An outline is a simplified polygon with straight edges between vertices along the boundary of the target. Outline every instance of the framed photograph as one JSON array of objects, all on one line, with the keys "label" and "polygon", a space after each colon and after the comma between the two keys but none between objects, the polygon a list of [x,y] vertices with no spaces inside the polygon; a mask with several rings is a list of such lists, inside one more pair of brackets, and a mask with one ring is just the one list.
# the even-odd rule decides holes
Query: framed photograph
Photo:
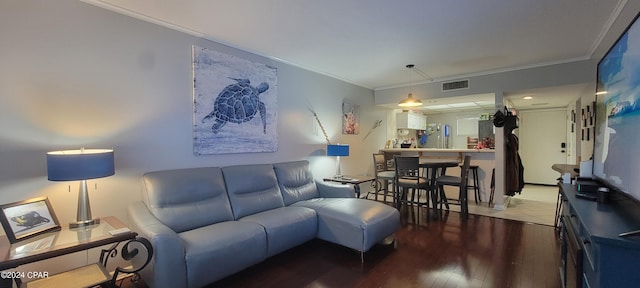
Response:
[{"label": "framed photograph", "polygon": [[10,242],[13,243],[48,232],[61,230],[61,227],[47,197],[41,197],[22,201],[0,205],[0,221]]}]

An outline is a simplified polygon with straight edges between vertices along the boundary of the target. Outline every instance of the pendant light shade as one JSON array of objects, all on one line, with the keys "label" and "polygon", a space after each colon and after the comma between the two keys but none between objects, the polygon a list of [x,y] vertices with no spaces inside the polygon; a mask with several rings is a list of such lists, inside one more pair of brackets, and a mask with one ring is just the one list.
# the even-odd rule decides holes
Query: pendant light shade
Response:
[{"label": "pendant light shade", "polygon": [[[398,104],[398,106],[403,107],[411,107],[422,106],[423,104],[421,100],[420,99],[414,98],[411,92],[409,92],[407,98],[402,100]],[[413,64],[409,64],[405,67],[409,69],[409,84],[411,87],[411,70],[413,70],[414,66]]]},{"label": "pendant light shade", "polygon": [[422,101],[419,99],[413,97],[412,93],[409,93],[407,98],[405,99],[404,99],[398,103],[398,106],[403,107],[414,107],[423,105]]}]

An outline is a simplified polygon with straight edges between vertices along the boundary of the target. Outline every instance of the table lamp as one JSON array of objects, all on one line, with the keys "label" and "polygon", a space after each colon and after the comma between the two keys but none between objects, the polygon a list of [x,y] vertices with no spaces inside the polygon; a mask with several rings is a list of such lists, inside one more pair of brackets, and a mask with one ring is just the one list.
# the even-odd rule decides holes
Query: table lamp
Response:
[{"label": "table lamp", "polygon": [[48,180],[53,181],[70,181],[81,180],[78,195],[78,201],[76,222],[70,223],[70,228],[79,228],[92,225],[99,223],[99,219],[92,219],[87,184],[86,180],[110,176],[115,174],[114,169],[114,151],[111,149],[83,149],[77,150],[51,151],[47,153],[47,162]]},{"label": "table lamp", "polygon": [[337,156],[337,161],[336,174],[333,178],[339,179],[343,177],[341,174],[340,167],[340,156],[349,156],[349,145],[333,144],[328,144],[327,147],[327,156]]}]

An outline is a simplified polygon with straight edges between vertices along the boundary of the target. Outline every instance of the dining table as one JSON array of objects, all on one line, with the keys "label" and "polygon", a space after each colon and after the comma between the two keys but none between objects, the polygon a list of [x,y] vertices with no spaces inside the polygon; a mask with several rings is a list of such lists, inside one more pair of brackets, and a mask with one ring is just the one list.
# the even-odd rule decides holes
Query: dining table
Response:
[{"label": "dining table", "polygon": [[[435,212],[435,216],[436,220],[439,216],[438,209],[439,200],[438,197],[440,196],[444,198],[439,201],[446,201],[446,197],[439,195],[438,187],[436,185],[436,179],[440,176],[445,174],[447,168],[452,167],[456,167],[460,164],[459,160],[455,159],[427,158],[423,158],[421,157],[419,161],[419,167],[424,169],[423,175],[427,178],[429,182],[428,189],[428,194],[431,198],[431,202],[433,203],[433,209]],[[445,202],[445,203],[448,209],[448,204]]]}]

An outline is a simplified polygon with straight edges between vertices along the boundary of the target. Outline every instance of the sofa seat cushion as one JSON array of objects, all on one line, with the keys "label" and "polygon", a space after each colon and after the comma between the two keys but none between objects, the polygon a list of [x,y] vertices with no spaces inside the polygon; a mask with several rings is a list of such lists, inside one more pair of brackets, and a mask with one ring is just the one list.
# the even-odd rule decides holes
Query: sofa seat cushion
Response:
[{"label": "sofa seat cushion", "polygon": [[315,210],[304,207],[282,207],[247,216],[239,220],[241,222],[247,222],[256,223],[264,227],[267,237],[267,257],[272,256],[313,239],[316,237],[318,228],[317,221],[317,216]]},{"label": "sofa seat cushion", "polygon": [[297,202],[293,206],[309,207],[317,211],[318,217],[318,238],[364,252],[369,250],[375,244],[382,241],[386,237],[393,234],[399,227],[400,223],[400,215],[398,210],[382,203],[364,199],[350,198],[320,198]]},{"label": "sofa seat cushion", "polygon": [[227,221],[183,232],[179,234],[184,244],[188,287],[201,287],[262,261],[266,258],[266,235],[263,227],[254,223],[234,221]]}]

